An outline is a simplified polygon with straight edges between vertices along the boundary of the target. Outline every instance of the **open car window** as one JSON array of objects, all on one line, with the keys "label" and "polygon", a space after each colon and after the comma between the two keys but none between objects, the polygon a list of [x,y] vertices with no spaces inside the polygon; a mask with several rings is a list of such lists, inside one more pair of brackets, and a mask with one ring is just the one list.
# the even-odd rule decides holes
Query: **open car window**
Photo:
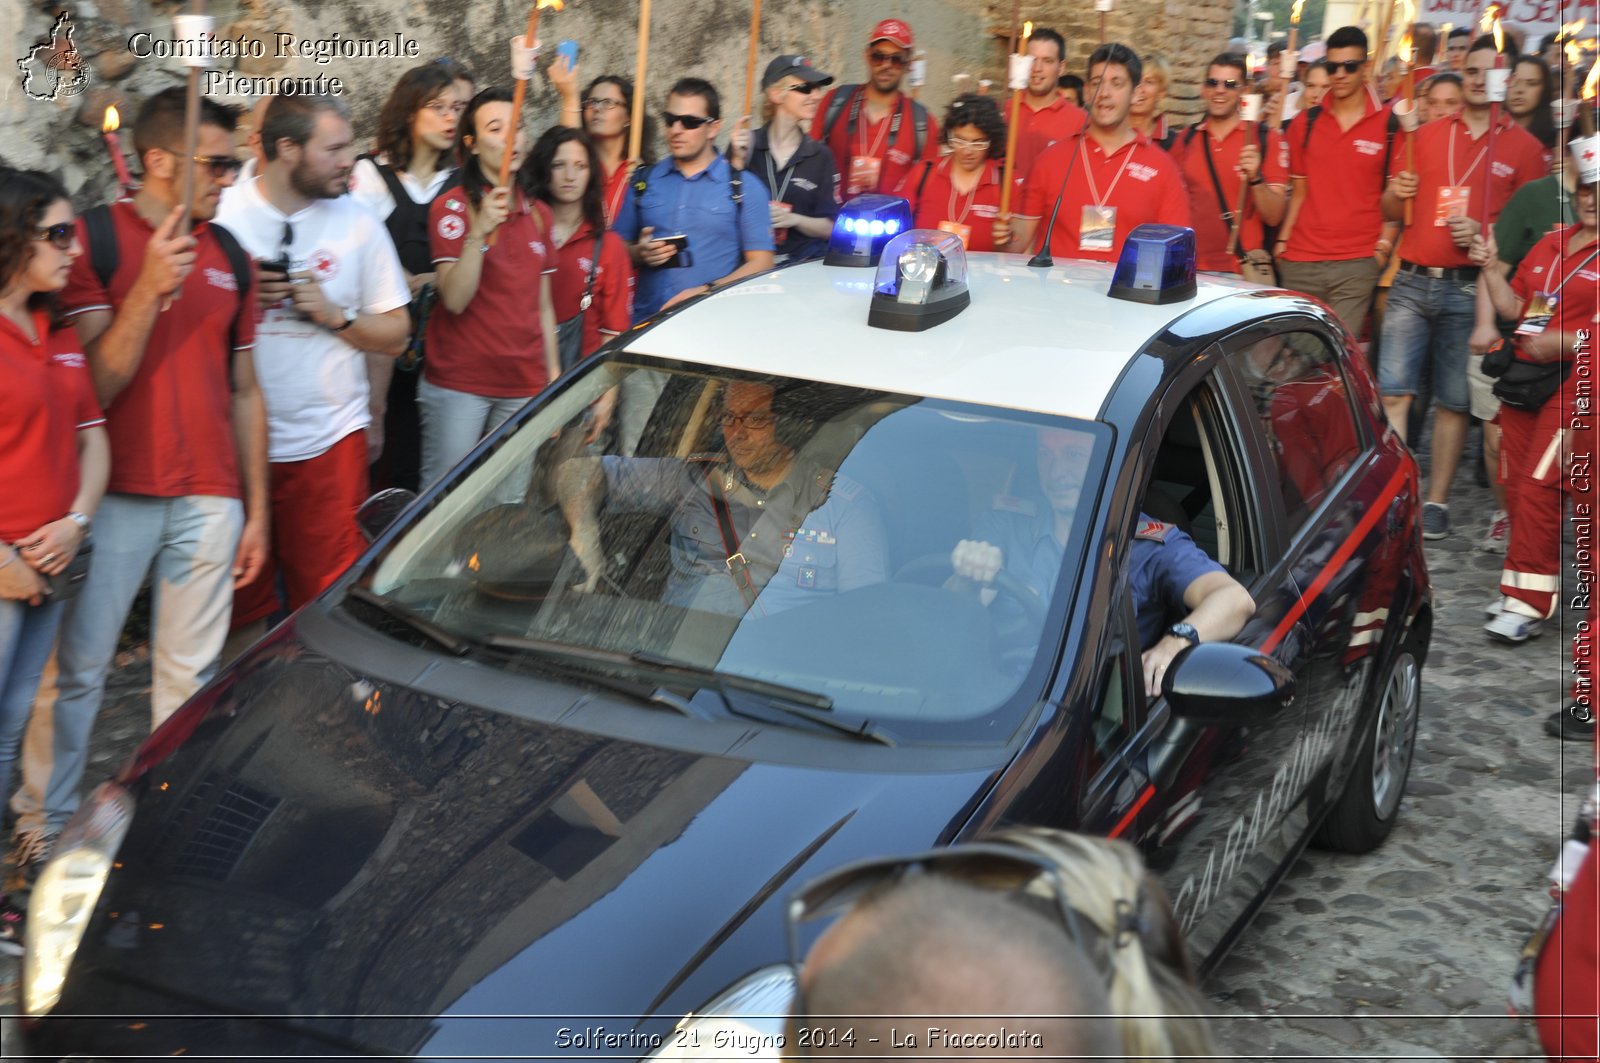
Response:
[{"label": "open car window", "polygon": [[[1094,500],[1104,473],[1110,430],[1099,425],[786,378],[750,378],[725,370],[617,360],[597,365],[524,418],[381,557],[369,586],[445,632],[476,643],[498,635],[666,659],[815,693],[829,700],[836,719],[877,721],[905,741],[1004,740],[1032,702],[1017,694],[1060,646],[1057,618],[1075,589]],[[961,540],[989,540],[1007,552],[1006,575],[993,597],[952,576],[951,551]]]}]

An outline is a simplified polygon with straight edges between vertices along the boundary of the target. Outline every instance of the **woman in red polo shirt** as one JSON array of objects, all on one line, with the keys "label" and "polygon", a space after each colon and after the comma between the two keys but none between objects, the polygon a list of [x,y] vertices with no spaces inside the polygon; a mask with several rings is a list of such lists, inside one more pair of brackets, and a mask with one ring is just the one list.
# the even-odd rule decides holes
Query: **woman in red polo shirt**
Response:
[{"label": "woman in red polo shirt", "polygon": [[910,170],[894,193],[911,202],[915,228],[937,229],[957,234],[968,251],[996,251],[1009,240],[1009,230],[1001,227],[1000,205],[1006,125],[993,98],[969,93],[954,100],[946,114],[942,129],[951,153],[937,161],[923,161]]},{"label": "woman in red polo shirt", "polygon": [[437,303],[429,317],[425,334],[427,356],[417,394],[423,426],[422,483],[432,483],[560,373],[550,278],[556,267],[550,209],[527,194],[514,176],[510,187],[495,186],[504,153],[510,150],[513,175],[526,152],[526,139],[519,129],[510,144],[511,92],[495,86],[477,93],[461,120],[461,184],[436,197],[430,208],[429,231],[436,276]]},{"label": "woman in red polo shirt", "polygon": [[[42,671],[52,647],[65,602],[52,595],[51,579],[67,573],[107,483],[109,447],[82,349],[72,328],[54,320],[53,295],[66,284],[71,264],[82,252],[67,193],[57,180],[43,173],[0,169],[0,546],[0,800],[9,799],[12,774]],[[21,915],[0,896],[0,949],[18,951]]]}]

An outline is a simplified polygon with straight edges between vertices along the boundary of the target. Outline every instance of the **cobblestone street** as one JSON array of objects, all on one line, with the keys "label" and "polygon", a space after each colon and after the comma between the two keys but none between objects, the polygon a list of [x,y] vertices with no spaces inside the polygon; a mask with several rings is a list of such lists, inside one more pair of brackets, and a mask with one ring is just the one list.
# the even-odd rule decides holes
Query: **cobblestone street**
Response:
[{"label": "cobblestone street", "polygon": [[[1546,908],[1545,875],[1576,812],[1576,799],[1592,779],[1591,749],[1545,736],[1541,720],[1564,702],[1569,633],[1552,625],[1540,639],[1516,648],[1491,642],[1482,634],[1483,607],[1495,591],[1501,559],[1477,548],[1493,503],[1463,468],[1452,504],[1456,534],[1428,547],[1437,604],[1437,629],[1425,673],[1423,714],[1416,757],[1398,828],[1379,852],[1357,857],[1308,851],[1204,988],[1217,1009],[1216,1028],[1222,1050],[1237,1059],[1538,1059],[1538,1045],[1528,1024],[1506,1017],[1506,989],[1519,949]],[[147,726],[148,662],[141,647],[123,656],[95,736],[90,776],[95,783],[134,748]],[[0,958],[0,1008],[9,1015],[16,1007],[17,960]],[[9,1041],[11,1018],[0,1018],[0,1036]]]}]

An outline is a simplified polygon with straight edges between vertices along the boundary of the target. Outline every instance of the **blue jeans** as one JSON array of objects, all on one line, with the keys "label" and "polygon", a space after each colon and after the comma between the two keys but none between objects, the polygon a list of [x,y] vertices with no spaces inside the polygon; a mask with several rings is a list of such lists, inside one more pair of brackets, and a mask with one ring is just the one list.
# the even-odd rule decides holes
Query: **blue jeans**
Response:
[{"label": "blue jeans", "polygon": [[1378,371],[1381,394],[1416,396],[1424,358],[1432,365],[1433,399],[1440,407],[1465,414],[1470,404],[1466,367],[1469,340],[1474,325],[1476,285],[1401,271],[1395,275],[1384,316]]},{"label": "blue jeans", "polygon": [[496,398],[447,389],[431,383],[424,374],[417,388],[417,400],[421,415],[422,439],[421,481],[424,487],[436,481],[468,454],[485,437],[525,405],[533,397]]},{"label": "blue jeans", "polygon": [[[44,666],[49,657],[62,616],[64,603],[46,601],[37,607],[13,600],[0,600],[0,798],[9,797],[12,776]],[[18,557],[11,564],[23,564]]]}]

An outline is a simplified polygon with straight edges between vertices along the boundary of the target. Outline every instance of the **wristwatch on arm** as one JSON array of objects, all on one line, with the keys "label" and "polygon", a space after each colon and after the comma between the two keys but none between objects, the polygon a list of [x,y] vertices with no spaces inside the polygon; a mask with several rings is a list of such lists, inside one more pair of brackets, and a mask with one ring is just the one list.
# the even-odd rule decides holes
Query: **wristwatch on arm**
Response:
[{"label": "wristwatch on arm", "polygon": [[359,315],[359,311],[354,308],[340,308],[340,311],[343,316],[344,320],[342,324],[332,329],[331,332],[335,334],[342,333],[353,325]]},{"label": "wristwatch on arm", "polygon": [[1191,646],[1198,645],[1201,641],[1198,631],[1192,624],[1185,622],[1171,624],[1166,630],[1165,634],[1187,640]]}]

